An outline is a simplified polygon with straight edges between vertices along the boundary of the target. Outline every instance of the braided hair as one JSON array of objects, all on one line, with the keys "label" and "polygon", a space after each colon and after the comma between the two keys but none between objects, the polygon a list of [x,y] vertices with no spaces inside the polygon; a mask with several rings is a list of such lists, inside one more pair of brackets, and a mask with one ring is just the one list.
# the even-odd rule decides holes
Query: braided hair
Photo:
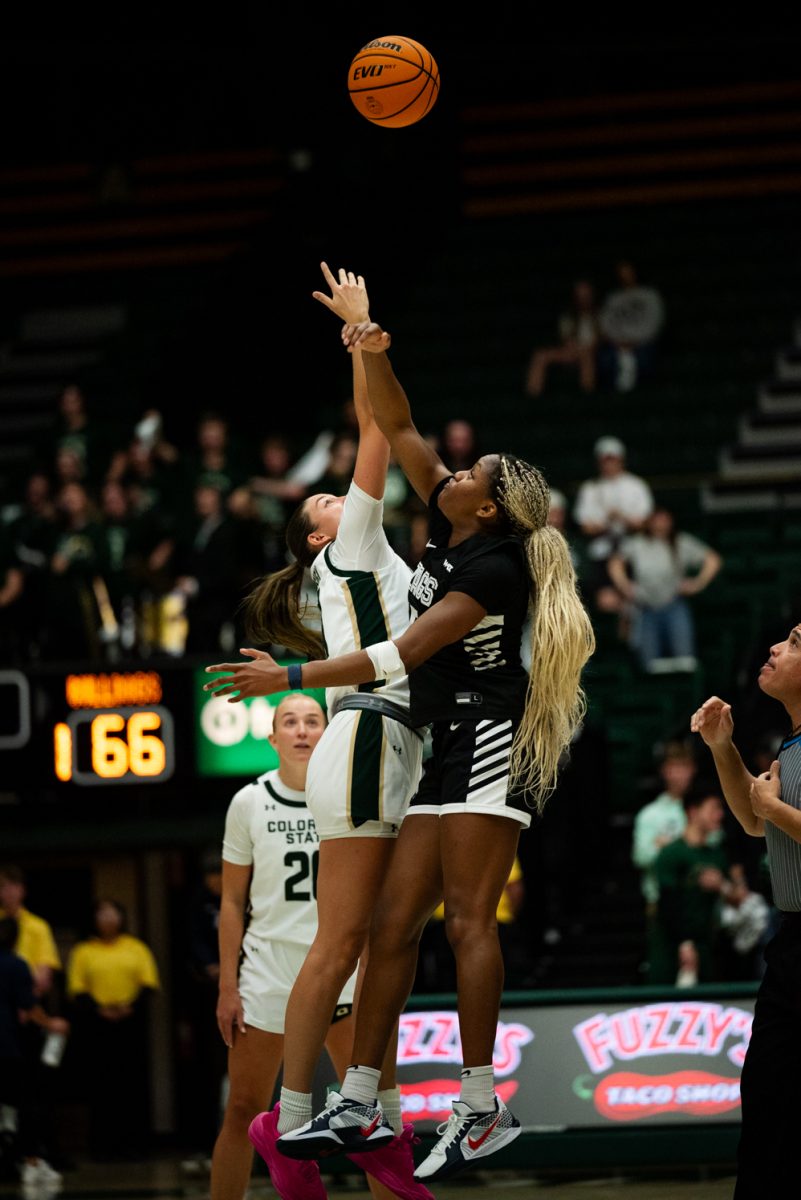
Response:
[{"label": "braided hair", "polygon": [[578,592],[576,576],[566,540],[560,532],[547,524],[551,492],[540,470],[513,455],[502,453],[492,474],[492,497],[499,509],[500,522],[521,539],[525,553],[532,607],[531,638],[531,667],[523,717],[512,746],[511,768],[513,788],[530,793],[539,812],[556,785],[559,764],[586,712],[586,699],[581,684],[581,671],[596,648],[593,628]]}]

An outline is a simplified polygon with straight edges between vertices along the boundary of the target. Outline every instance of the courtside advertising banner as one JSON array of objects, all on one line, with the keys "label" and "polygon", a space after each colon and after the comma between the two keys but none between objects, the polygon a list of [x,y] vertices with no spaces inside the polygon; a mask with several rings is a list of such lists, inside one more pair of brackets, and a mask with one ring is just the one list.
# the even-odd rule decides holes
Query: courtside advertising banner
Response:
[{"label": "courtside advertising banner", "polygon": [[[753,1021],[753,999],[701,1000],[690,998],[640,1004],[573,1005],[501,1009],[493,1058],[497,1092],[526,1128],[536,1130],[733,1122],[740,1121],[740,1075]],[[404,1116],[427,1132],[446,1119],[458,1094],[461,1053],[457,1013],[449,1009],[405,1013],[401,1018],[398,1061]]]}]

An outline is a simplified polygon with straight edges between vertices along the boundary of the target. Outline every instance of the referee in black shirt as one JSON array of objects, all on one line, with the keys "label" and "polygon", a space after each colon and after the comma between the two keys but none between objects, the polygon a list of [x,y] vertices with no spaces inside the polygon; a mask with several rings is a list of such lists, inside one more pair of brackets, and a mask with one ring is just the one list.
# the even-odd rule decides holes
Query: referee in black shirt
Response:
[{"label": "referee in black shirt", "polygon": [[765,836],[774,901],[783,916],[779,930],[765,950],[766,970],[757,998],[752,1034],[742,1073],[742,1128],[738,1156],[738,1176],[733,1200],[783,1200],[801,1196],[801,1151],[798,1144],[797,1092],[801,1071],[801,623],[791,631],[786,641],[773,645],[757,679],[761,690],[784,705],[790,720],[790,731],[769,771],[755,778],[748,772],[733,742],[732,707],[717,697],[707,700],[692,716],[691,729],[699,733],[712,752],[727,804],[749,836]]}]

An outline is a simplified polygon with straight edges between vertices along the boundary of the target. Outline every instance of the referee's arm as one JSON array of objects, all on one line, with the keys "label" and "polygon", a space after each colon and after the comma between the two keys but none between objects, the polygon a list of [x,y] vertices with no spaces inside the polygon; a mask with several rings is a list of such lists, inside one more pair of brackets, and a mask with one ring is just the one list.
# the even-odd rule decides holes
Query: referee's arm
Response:
[{"label": "referee's arm", "polygon": [[711,697],[691,717],[691,731],[698,733],[711,750],[725,799],[733,814],[747,834],[756,837],[764,836],[764,820],[754,813],[751,803],[751,789],[756,779],[746,768],[740,755],[733,742],[733,722],[730,705],[717,697]]}]

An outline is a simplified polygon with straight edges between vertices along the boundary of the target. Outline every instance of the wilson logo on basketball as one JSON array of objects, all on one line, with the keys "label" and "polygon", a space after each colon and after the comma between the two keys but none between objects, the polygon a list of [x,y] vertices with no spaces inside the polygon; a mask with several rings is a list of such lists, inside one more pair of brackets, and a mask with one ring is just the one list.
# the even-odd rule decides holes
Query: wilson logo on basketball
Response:
[{"label": "wilson logo on basketball", "polygon": [[397,53],[402,53],[403,48],[400,44],[386,41],[372,41],[364,46],[362,50],[374,49],[378,48],[379,49],[391,50]]}]

